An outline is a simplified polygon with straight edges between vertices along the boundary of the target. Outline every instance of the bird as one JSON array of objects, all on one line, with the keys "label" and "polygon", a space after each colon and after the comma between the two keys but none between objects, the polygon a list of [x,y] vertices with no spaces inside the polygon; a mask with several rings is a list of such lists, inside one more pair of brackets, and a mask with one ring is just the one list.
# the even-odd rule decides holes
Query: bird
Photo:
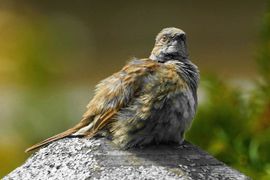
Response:
[{"label": "bird", "polygon": [[133,58],[119,71],[101,81],[96,87],[94,96],[87,106],[87,110],[83,115],[81,120],[73,127],[61,133],[51,137],[26,149],[25,152],[31,151],[46,145],[54,141],[67,137],[79,137],[90,138],[102,136],[107,138],[120,148],[127,149],[135,147],[142,147],[153,143],[157,144],[162,143],[172,143],[183,144],[185,133],[190,127],[195,115],[197,107],[197,90],[199,83],[199,71],[197,66],[190,61],[187,46],[186,34],[183,30],[173,27],[168,27],[161,30],[157,35],[155,39],[154,47],[148,58]]}]

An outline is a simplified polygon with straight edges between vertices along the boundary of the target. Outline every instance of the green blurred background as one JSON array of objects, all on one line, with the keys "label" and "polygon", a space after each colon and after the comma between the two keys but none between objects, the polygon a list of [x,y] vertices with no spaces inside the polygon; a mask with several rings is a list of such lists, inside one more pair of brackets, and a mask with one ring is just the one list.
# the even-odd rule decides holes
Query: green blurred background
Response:
[{"label": "green blurred background", "polygon": [[202,76],[199,92],[199,109],[191,129],[187,135],[187,139],[210,153],[227,164],[256,179],[270,179],[270,52],[270,9],[266,1],[251,0],[239,1],[230,0],[224,1],[207,0],[203,1],[188,0],[150,1],[101,1],[73,1],[69,0],[61,1],[51,1],[0,0],[0,158],[0,178],[21,164],[30,155],[24,153],[24,149],[34,143],[64,130],[79,121],[82,114],[85,110],[85,106],[91,98],[95,84],[100,80],[120,69],[130,57],[147,57],[152,49],[155,35],[163,28],[173,26],[181,28],[187,32],[190,56],[193,62],[199,66]]}]

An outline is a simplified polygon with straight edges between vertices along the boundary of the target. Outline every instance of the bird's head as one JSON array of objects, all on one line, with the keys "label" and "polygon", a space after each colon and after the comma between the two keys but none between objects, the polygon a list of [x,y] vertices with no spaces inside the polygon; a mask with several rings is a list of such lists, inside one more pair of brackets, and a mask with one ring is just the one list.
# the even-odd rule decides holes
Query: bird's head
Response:
[{"label": "bird's head", "polygon": [[153,60],[156,60],[160,62],[165,62],[172,59],[177,60],[185,60],[188,56],[186,42],[186,36],[185,32],[180,29],[172,27],[168,27],[170,28],[164,28],[156,37],[155,45],[149,58]]}]

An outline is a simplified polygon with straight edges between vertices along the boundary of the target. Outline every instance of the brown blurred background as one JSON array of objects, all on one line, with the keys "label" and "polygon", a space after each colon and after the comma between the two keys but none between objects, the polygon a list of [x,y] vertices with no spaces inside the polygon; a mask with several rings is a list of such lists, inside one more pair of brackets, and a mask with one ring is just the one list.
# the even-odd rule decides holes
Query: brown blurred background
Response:
[{"label": "brown blurred background", "polygon": [[198,65],[202,74],[213,74],[223,80],[243,89],[247,89],[253,86],[252,81],[258,79],[255,58],[258,52],[259,36],[263,16],[266,10],[266,2],[257,0],[235,1],[231,0],[223,1],[206,0],[202,1],[187,0],[151,1],[126,1],[122,0],[114,1],[82,1],[61,0],[57,1],[49,0],[45,1],[1,0],[0,5],[0,145],[0,177],[6,174],[24,161],[29,154],[24,154],[24,149],[31,144],[61,131],[78,121],[92,95],[94,85],[100,80],[120,69],[128,59],[134,56],[139,57],[148,57],[153,45],[155,36],[162,28],[174,26],[182,29],[188,34],[188,42],[191,60]]}]

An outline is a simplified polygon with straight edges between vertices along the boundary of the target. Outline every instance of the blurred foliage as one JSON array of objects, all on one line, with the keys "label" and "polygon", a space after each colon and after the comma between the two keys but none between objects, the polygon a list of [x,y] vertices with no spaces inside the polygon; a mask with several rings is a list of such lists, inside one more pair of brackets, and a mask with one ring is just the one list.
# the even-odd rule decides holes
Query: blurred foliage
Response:
[{"label": "blurred foliage", "polygon": [[203,78],[202,85],[207,93],[207,102],[200,105],[196,118],[188,135],[187,139],[207,151],[218,159],[248,175],[257,179],[270,178],[270,156],[269,152],[270,148],[270,122],[269,124],[270,110],[269,102],[264,96],[258,95],[258,92],[262,90],[259,87],[249,92],[249,96],[244,96],[241,90],[232,88],[216,78],[210,77]]},{"label": "blurred foliage", "polygon": [[257,60],[260,74],[260,78],[256,83],[254,89],[249,91],[231,87],[228,83],[219,79],[214,76],[204,76],[201,84],[207,94],[207,102],[200,105],[197,116],[188,135],[188,139],[201,147],[219,159],[241,171],[255,179],[270,179],[270,92],[270,8],[268,8],[263,23],[261,37],[261,44]]}]

